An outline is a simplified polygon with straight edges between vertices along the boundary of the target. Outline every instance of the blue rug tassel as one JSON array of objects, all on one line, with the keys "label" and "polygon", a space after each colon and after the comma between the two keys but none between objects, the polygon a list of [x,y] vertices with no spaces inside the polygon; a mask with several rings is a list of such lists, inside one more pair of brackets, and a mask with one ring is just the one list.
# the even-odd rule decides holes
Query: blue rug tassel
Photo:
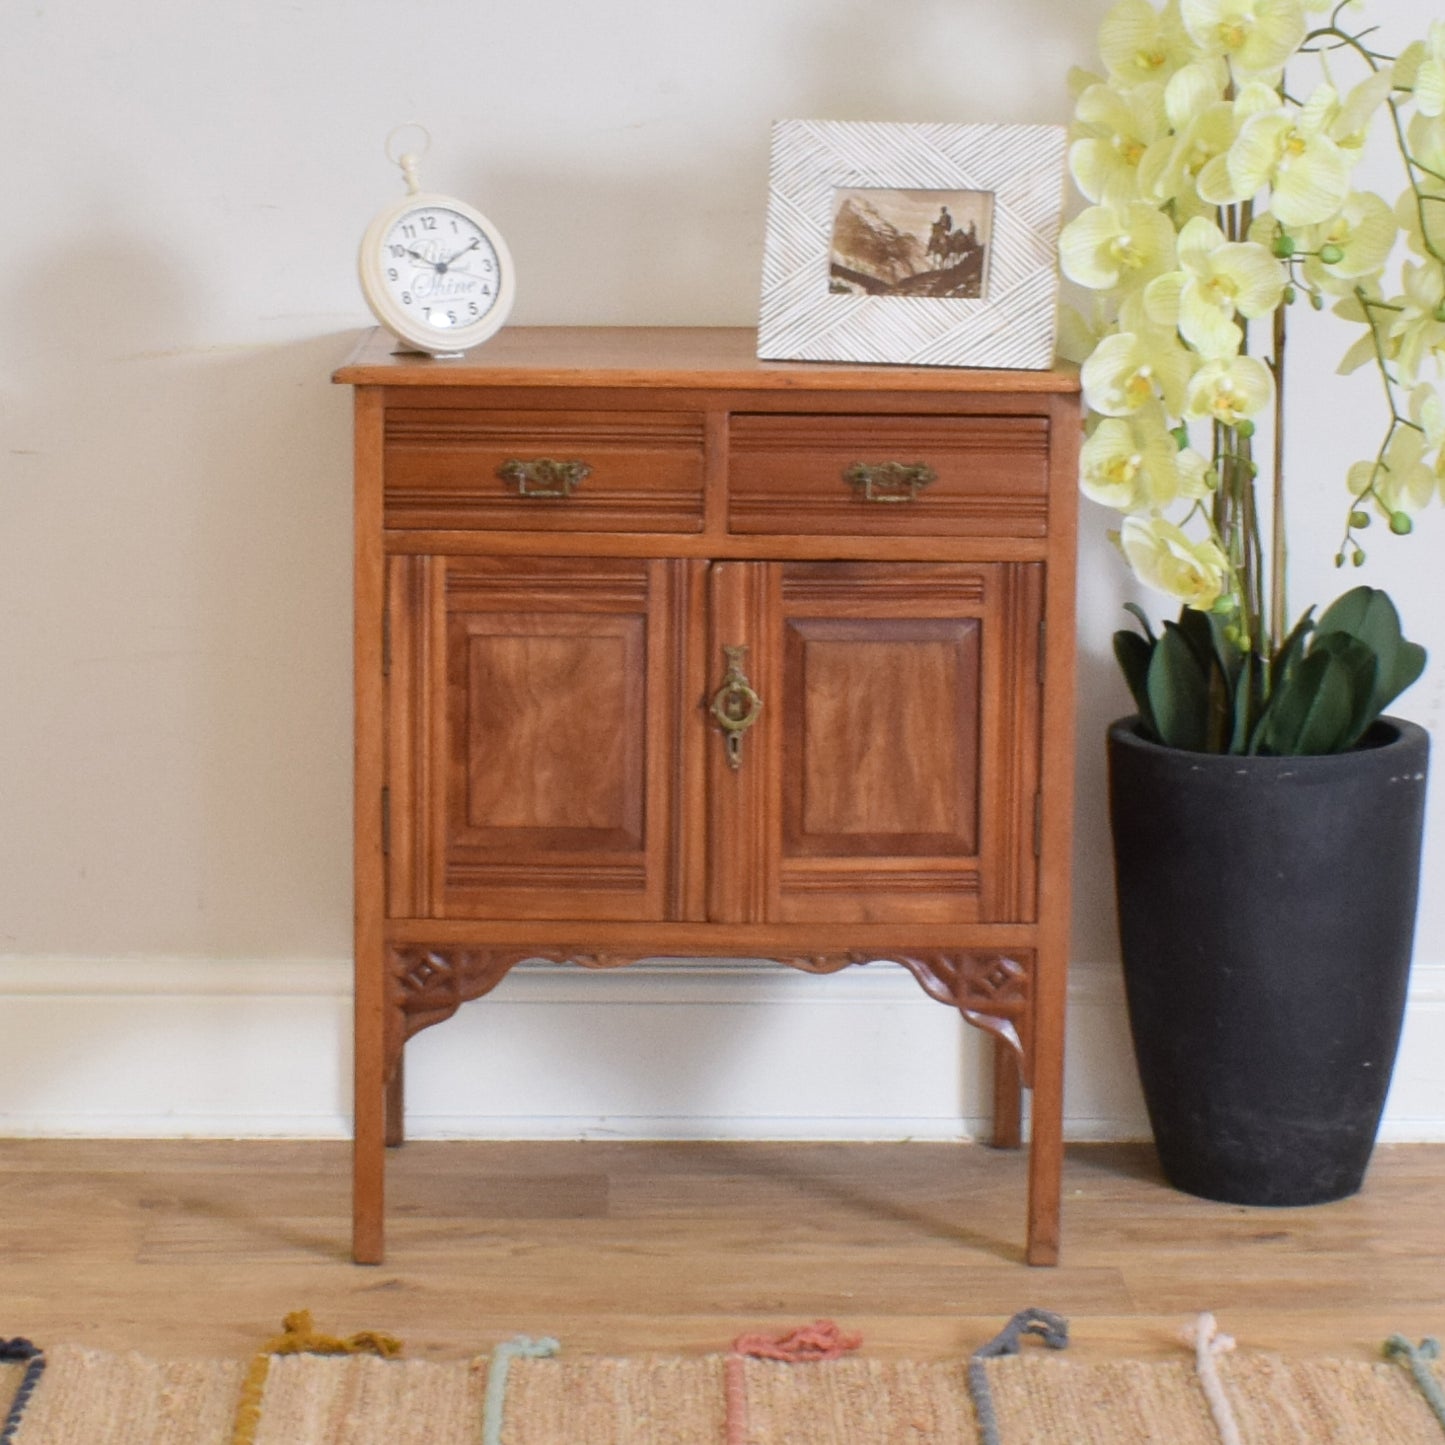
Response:
[{"label": "blue rug tassel", "polygon": [[532,1358],[545,1358],[559,1354],[560,1346],[556,1339],[546,1338],[535,1340],[520,1336],[496,1346],[492,1353],[487,1382],[483,1421],[483,1445],[500,1445],[504,1417],[507,1380],[512,1360],[517,1357]]},{"label": "blue rug tassel", "polygon": [[1445,1430],[1445,1395],[1438,1380],[1430,1369],[1428,1362],[1439,1358],[1441,1352],[1439,1342],[1431,1337],[1424,1338],[1418,1348],[1402,1335],[1393,1335],[1385,1342],[1384,1351],[1387,1358],[1404,1358],[1418,1386],[1441,1426]]},{"label": "blue rug tassel", "polygon": [[19,1428],[25,1409],[38,1384],[46,1364],[43,1352],[30,1341],[22,1338],[0,1341],[0,1362],[29,1362],[11,1405],[0,1428],[0,1445],[11,1445]]},{"label": "blue rug tassel", "polygon": [[995,1338],[975,1351],[969,1362],[968,1379],[980,1430],[980,1445],[1002,1445],[985,1366],[987,1360],[1020,1353],[1023,1338],[1027,1335],[1038,1336],[1050,1349],[1061,1350],[1068,1346],[1068,1322],[1060,1316],[1041,1309],[1029,1308],[1017,1313]]}]

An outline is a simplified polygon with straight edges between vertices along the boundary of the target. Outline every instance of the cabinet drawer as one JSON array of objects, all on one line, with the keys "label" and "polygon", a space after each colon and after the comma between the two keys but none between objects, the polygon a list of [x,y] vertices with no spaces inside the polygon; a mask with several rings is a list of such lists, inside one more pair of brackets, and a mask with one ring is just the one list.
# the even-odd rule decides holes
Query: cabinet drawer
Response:
[{"label": "cabinet drawer", "polygon": [[699,413],[508,411],[400,405],[388,410],[385,435],[385,523],[391,528],[649,532],[699,532],[703,514],[703,420]]},{"label": "cabinet drawer", "polygon": [[950,535],[1043,537],[1047,531],[1048,421],[1041,417],[991,416],[815,416],[738,414],[732,418],[729,444],[730,530],[740,533],[857,534],[907,536]]}]

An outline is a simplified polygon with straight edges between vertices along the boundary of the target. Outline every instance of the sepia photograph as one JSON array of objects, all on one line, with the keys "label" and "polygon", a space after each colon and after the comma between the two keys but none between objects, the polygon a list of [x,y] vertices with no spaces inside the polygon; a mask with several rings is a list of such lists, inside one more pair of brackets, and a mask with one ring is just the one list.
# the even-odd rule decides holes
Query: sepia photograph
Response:
[{"label": "sepia photograph", "polygon": [[994,197],[989,191],[881,188],[841,188],[835,191],[829,262],[829,289],[832,294],[970,299],[985,298]]}]

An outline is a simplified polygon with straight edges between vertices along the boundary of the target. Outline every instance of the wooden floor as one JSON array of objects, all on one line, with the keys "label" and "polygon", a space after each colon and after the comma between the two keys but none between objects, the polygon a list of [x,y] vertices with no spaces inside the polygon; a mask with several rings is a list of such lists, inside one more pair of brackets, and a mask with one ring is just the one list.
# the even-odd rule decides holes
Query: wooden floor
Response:
[{"label": "wooden floor", "polygon": [[570,1353],[717,1352],[743,1329],[781,1328],[827,1316],[863,1333],[867,1350],[880,1355],[955,1356],[971,1352],[1022,1306],[1045,1306],[1071,1319],[1076,1355],[1174,1354],[1180,1327],[1207,1308],[1243,1346],[1371,1358],[1389,1333],[1445,1335],[1445,1146],[1382,1146],[1361,1196],[1312,1210],[1266,1211],[1202,1203],[1159,1183],[1147,1148],[1073,1147],[1065,1171],[1064,1264],[1048,1271],[1021,1263],[1024,1157],[978,1146],[849,1144],[413,1143],[390,1155],[389,1258],[380,1268],[349,1263],[348,1147],[339,1143],[0,1141],[0,1335],[181,1357],[250,1354],[293,1308],[310,1308],[325,1331],[379,1329],[401,1335],[411,1356],[463,1359],[517,1333],[556,1335]]}]

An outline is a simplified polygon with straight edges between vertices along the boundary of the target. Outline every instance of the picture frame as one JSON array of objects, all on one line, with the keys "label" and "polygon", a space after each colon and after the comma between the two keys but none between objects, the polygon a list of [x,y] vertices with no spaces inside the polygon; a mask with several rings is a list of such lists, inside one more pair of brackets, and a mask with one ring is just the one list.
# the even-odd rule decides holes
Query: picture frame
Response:
[{"label": "picture frame", "polygon": [[762,359],[1048,370],[1053,365],[1058,291],[1057,244],[1063,201],[1067,135],[1063,126],[1022,124],[943,124],[785,120],[773,126],[757,355]]}]

